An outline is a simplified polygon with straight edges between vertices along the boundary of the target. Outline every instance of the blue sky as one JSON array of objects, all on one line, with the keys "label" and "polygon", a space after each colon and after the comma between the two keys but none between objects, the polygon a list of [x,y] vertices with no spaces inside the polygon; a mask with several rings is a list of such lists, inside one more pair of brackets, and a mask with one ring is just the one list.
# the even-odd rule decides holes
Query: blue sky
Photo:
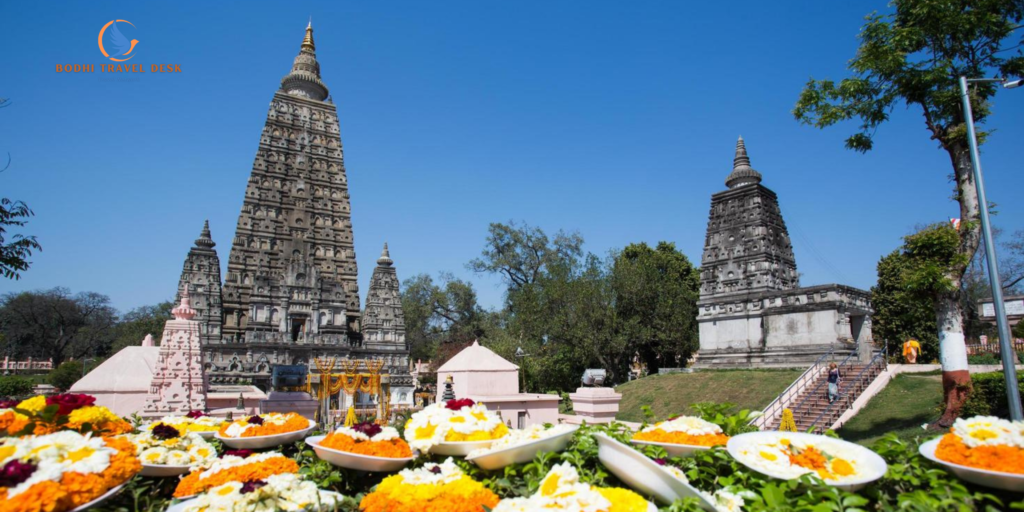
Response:
[{"label": "blue sky", "polygon": [[[699,264],[711,194],[723,189],[738,134],[745,138],[753,166],[780,198],[804,285],[840,282],[866,288],[874,283],[877,258],[895,248],[913,226],[958,215],[951,195],[949,159],[927,137],[920,114],[900,108],[878,133],[875,150],[863,156],[842,147],[849,128],[819,130],[797,124],[789,113],[807,78],[843,78],[864,16],[885,2],[538,2],[274,2],[270,3],[26,2],[8,5],[0,22],[0,97],[12,98],[12,106],[0,111],[0,152],[11,152],[12,167],[0,176],[0,196],[25,200],[36,213],[27,230],[45,247],[21,281],[0,281],[0,292],[63,286],[108,294],[121,311],[167,299],[173,294],[185,256],[206,218],[225,262],[269,101],[297,53],[308,16],[312,14],[321,73],[338,107],[352,198],[354,231],[362,295],[383,241],[389,242],[400,277],[448,270],[475,283],[484,306],[499,306],[503,291],[497,280],[471,274],[463,266],[482,251],[488,223],[513,219],[554,230],[579,230],[589,251],[600,254],[633,242],[670,240]],[[1009,231],[1024,228],[1024,204],[1013,200],[1024,186],[1017,147],[1024,138],[1024,89],[999,92],[988,128],[996,128],[982,155],[990,199],[1000,204],[996,224]],[[96,44],[98,29],[115,17],[131,21],[137,29],[125,36],[139,39],[133,64],[180,64],[181,74],[56,74],[56,64],[106,63]]]}]

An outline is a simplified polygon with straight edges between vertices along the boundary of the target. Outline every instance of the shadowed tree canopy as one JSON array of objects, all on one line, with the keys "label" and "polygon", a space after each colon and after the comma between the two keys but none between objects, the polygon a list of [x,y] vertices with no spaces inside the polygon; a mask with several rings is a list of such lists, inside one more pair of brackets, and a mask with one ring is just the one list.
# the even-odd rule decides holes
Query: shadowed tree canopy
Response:
[{"label": "shadowed tree canopy", "polygon": [[156,342],[160,344],[165,322],[172,319],[171,311],[175,305],[171,302],[167,301],[154,305],[143,306],[133,309],[122,316],[115,330],[115,337],[111,349],[111,354],[115,353],[125,347],[140,345],[147,334],[151,334]]},{"label": "shadowed tree canopy", "polygon": [[406,337],[414,360],[419,359],[431,359],[441,344],[452,342],[469,342],[483,334],[487,313],[478,305],[476,293],[471,284],[456,278],[449,273],[441,273],[439,285],[427,274],[420,274],[406,280],[402,286],[402,303],[406,327]]},{"label": "shadowed tree canopy", "polygon": [[[958,82],[960,76],[1019,78],[1024,72],[1023,37],[1020,32],[1024,3],[1019,0],[893,0],[891,15],[870,14],[859,35],[860,47],[848,66],[853,76],[838,81],[811,79],[802,91],[793,112],[798,121],[821,128],[851,121],[858,123],[857,131],[846,140],[846,147],[859,151],[871,150],[876,132],[888,119],[896,106],[905,105],[921,114],[925,132],[949,156],[955,184],[953,195],[960,207],[961,228],[956,235],[955,258],[949,260],[944,273],[933,282],[935,315],[942,355],[945,410],[939,424],[948,427],[957,416],[970,385],[966,355],[961,297],[961,280],[980,242],[979,205],[973,175]],[[975,123],[984,122],[991,112],[991,99],[999,86],[991,83],[975,84],[970,92]],[[984,141],[985,133],[980,132],[978,141]]]},{"label": "shadowed tree canopy", "polygon": [[69,357],[77,358],[108,353],[112,340],[117,313],[110,305],[110,300],[107,296],[92,292],[83,292],[72,295],[68,289],[59,287],[48,290],[5,294],[0,301],[0,324],[12,356],[50,359],[55,367]]}]

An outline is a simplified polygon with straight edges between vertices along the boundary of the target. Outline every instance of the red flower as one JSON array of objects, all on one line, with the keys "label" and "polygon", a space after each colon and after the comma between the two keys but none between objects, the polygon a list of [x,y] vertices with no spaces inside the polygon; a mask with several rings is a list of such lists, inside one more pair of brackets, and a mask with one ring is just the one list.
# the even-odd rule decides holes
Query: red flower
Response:
[{"label": "red flower", "polygon": [[68,415],[73,411],[83,407],[90,406],[95,403],[96,398],[92,396],[84,394],[71,394],[68,393],[51,396],[46,398],[46,404],[51,406],[55,404],[59,406],[58,415]]},{"label": "red flower", "polygon": [[192,410],[187,413],[186,417],[193,419],[197,419],[202,417],[209,416],[205,412],[197,410]]},{"label": "red flower", "polygon": [[228,456],[235,456],[243,458],[247,458],[255,453],[254,451],[245,449],[240,449],[238,450],[226,450],[221,456],[221,458]]},{"label": "red flower", "polygon": [[10,409],[16,407],[20,402],[17,400],[0,400],[0,409]]},{"label": "red flower", "polygon": [[476,403],[472,400],[467,398],[465,399],[450,400],[446,402],[446,408],[452,410],[457,411],[465,407],[469,407],[474,405]]},{"label": "red flower", "polygon": [[382,427],[374,423],[370,422],[366,422],[351,426],[352,429],[365,435],[372,438],[374,436],[378,434],[382,431]]},{"label": "red flower", "polygon": [[4,487],[8,488],[13,487],[27,480],[36,470],[36,465],[29,463],[23,463],[17,460],[11,460],[0,469],[0,487]]},{"label": "red flower", "polygon": [[151,430],[153,437],[162,440],[171,439],[180,437],[181,435],[179,431],[173,427],[162,423],[160,423]]}]

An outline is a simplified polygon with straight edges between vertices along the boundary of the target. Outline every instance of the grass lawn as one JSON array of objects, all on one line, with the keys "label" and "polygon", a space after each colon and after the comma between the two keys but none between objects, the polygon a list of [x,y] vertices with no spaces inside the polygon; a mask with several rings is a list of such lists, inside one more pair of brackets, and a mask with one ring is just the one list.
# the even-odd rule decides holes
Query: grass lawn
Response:
[{"label": "grass lawn", "polygon": [[623,395],[617,419],[627,421],[642,422],[644,418],[640,406],[649,405],[654,413],[654,420],[659,421],[675,414],[694,414],[689,406],[694,403],[709,401],[714,402],[730,402],[738,405],[737,409],[763,409],[802,374],[804,370],[712,370],[663,375],[654,375],[618,386],[615,390]]},{"label": "grass lawn", "polygon": [[924,433],[920,425],[932,422],[939,417],[942,398],[941,375],[931,374],[899,374],[854,417],[839,429],[837,433],[844,439],[868,446],[887,432],[895,432],[899,437],[908,439],[923,435],[936,435]]}]

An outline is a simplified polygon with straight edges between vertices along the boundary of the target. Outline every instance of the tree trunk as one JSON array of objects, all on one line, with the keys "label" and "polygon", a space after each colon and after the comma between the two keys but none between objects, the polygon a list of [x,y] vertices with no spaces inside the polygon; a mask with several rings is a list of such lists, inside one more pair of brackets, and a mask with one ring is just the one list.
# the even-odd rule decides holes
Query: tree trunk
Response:
[{"label": "tree trunk", "polygon": [[939,342],[945,410],[937,423],[942,427],[949,427],[959,415],[963,404],[971,388],[971,381],[968,366],[961,307],[959,299],[959,289],[942,294],[936,298],[936,319],[939,330]]},{"label": "tree trunk", "polygon": [[971,388],[965,343],[963,313],[960,301],[960,287],[963,276],[979,245],[981,235],[979,201],[973,175],[973,168],[967,144],[958,143],[949,145],[948,149],[955,172],[956,195],[960,208],[961,224],[959,230],[960,243],[958,249],[960,260],[953,265],[946,277],[950,282],[950,289],[936,296],[935,310],[938,330],[945,410],[937,423],[943,427],[949,427],[958,416]]}]

